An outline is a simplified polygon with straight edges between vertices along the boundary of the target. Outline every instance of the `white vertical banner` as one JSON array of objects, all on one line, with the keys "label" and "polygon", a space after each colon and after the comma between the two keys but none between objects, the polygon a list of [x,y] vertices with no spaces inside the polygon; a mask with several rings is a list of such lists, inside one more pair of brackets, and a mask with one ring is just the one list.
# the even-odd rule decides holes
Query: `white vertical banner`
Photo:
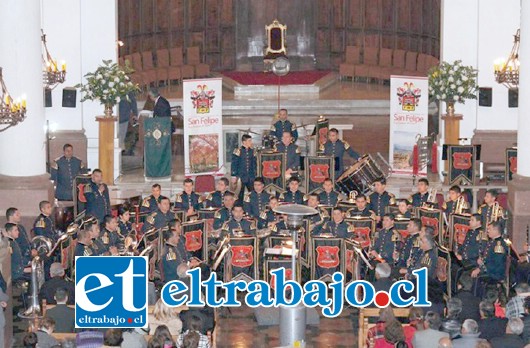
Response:
[{"label": "white vertical banner", "polygon": [[[396,76],[392,75],[390,83],[390,126],[389,149],[389,160],[393,173],[398,174],[409,175],[413,173],[413,149],[419,137],[427,136],[428,128],[428,77]],[[426,175],[426,167],[420,169],[418,174],[422,175]]]},{"label": "white vertical banner", "polygon": [[185,175],[213,174],[224,173],[223,132],[222,134],[222,78],[213,78],[211,79],[205,79],[183,80],[183,107],[185,170]]}]

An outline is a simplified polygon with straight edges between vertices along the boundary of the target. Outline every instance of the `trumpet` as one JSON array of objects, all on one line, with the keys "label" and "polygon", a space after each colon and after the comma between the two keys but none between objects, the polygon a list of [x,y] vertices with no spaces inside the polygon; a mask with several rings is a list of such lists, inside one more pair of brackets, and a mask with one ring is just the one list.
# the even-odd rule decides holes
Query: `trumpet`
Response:
[{"label": "trumpet", "polygon": [[457,214],[462,215],[467,208],[468,210],[467,202],[466,202],[464,197],[460,195],[457,199],[455,204],[454,213]]},{"label": "trumpet", "polygon": [[490,224],[490,223],[498,221],[499,219],[503,219],[504,217],[503,209],[502,208],[497,201],[495,201],[491,208],[491,213],[488,219],[487,223]]}]

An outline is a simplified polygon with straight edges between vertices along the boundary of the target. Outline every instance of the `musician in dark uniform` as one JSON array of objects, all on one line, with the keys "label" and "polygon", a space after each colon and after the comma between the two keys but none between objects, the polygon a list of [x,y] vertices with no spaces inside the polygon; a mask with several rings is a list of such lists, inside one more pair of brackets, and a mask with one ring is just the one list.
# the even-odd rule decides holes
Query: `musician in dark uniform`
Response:
[{"label": "musician in dark uniform", "polygon": [[268,208],[260,214],[258,221],[258,228],[261,229],[268,227],[271,228],[280,221],[280,215],[273,211],[279,204],[278,198],[274,197],[275,196],[270,196],[269,204],[269,208]]},{"label": "musician in dark uniform", "polygon": [[264,190],[265,185],[262,177],[258,177],[254,179],[253,186],[255,190],[245,195],[243,206],[247,215],[253,218],[258,218],[261,214],[266,208],[271,196]]},{"label": "musician in dark uniform", "polygon": [[95,217],[101,222],[105,215],[111,215],[111,207],[109,195],[109,191],[107,186],[102,180],[102,171],[99,169],[94,169],[92,173],[90,182],[84,186],[84,194],[87,200],[86,205],[86,214],[91,215]]},{"label": "musician in dark uniform", "polygon": [[378,259],[382,259],[390,265],[394,265],[399,259],[400,252],[402,248],[402,239],[400,234],[394,227],[394,220],[395,218],[393,214],[385,214],[383,217],[382,224],[383,228],[375,233],[373,248],[370,252],[370,256],[374,257]]},{"label": "musician in dark uniform", "polygon": [[461,245],[455,242],[457,247],[455,253],[458,260],[462,262],[464,269],[469,269],[478,267],[478,259],[482,253],[484,246],[488,240],[486,233],[482,230],[481,217],[479,214],[473,214],[470,219],[470,230],[466,234],[464,241]]},{"label": "musician in dark uniform", "polygon": [[[90,231],[86,229],[82,229],[78,231],[78,237],[77,242],[74,253],[74,256],[97,256],[93,248],[93,244]],[[74,260],[75,262],[75,257]]]},{"label": "musician in dark uniform", "polygon": [[337,204],[341,199],[340,194],[336,191],[334,191],[334,186],[332,181],[330,178],[326,178],[323,183],[322,185],[323,191],[319,193],[319,199],[321,204],[328,206],[336,206]]},{"label": "musician in dark uniform", "polygon": [[57,240],[58,236],[55,229],[55,224],[51,216],[53,208],[50,202],[46,201],[40,201],[39,206],[40,214],[35,221],[33,227],[33,232],[35,236],[43,236],[49,238],[53,242]]},{"label": "musician in dark uniform", "polygon": [[187,216],[194,215],[201,207],[201,198],[198,194],[194,192],[194,184],[192,179],[186,178],[184,181],[184,189],[182,193],[176,195],[175,208],[178,210],[185,211]]},{"label": "musician in dark uniform", "polygon": [[409,197],[409,201],[413,207],[421,207],[425,204],[427,203],[427,199],[429,195],[429,182],[427,178],[420,178],[418,181],[417,186],[418,192],[415,193]]},{"label": "musician in dark uniform", "polygon": [[479,266],[472,271],[471,276],[475,278],[479,276],[487,276],[486,282],[498,282],[504,280],[506,276],[506,261],[509,254],[509,248],[508,246],[502,237],[501,232],[501,226],[499,222],[494,222],[489,225],[487,230],[489,239],[477,262]]},{"label": "musician in dark uniform", "polygon": [[[456,185],[452,185],[449,190],[449,200],[443,203],[442,209],[447,219],[449,219],[450,214],[456,213],[457,203],[459,199],[463,199],[461,188]],[[462,209],[462,213],[469,213],[469,206],[465,200]]]},{"label": "musician in dark uniform", "polygon": [[314,231],[313,234],[317,235],[321,233],[327,233],[340,238],[349,238],[353,237],[353,227],[347,223],[344,219],[345,215],[344,211],[339,207],[335,207],[332,213],[332,217],[331,221],[326,222],[319,231]]},{"label": "musician in dark uniform", "polygon": [[369,209],[367,200],[365,195],[364,194],[360,194],[356,196],[355,200],[356,206],[352,208],[347,211],[346,215],[348,218],[352,218],[358,216],[365,217],[369,217],[375,220],[376,217],[374,212],[373,211]]},{"label": "musician in dark uniform", "polygon": [[232,209],[232,218],[228,221],[223,224],[222,228],[223,234],[230,234],[231,237],[235,236],[238,232],[246,235],[255,236],[256,234],[256,227],[255,223],[247,220],[243,219],[244,215],[244,210],[242,204],[236,203]]},{"label": "musician in dark uniform", "polygon": [[91,246],[94,256],[99,256],[118,255],[118,251],[116,247],[106,247],[100,237],[101,232],[100,227],[97,221],[92,221],[94,222],[89,222],[85,223],[85,228],[89,233],[92,242]]},{"label": "musician in dark uniform", "polygon": [[20,212],[17,208],[11,207],[6,210],[6,218],[7,222],[12,223],[17,225],[19,232],[19,236],[16,240],[20,247],[23,253],[24,258],[30,261],[32,257],[37,255],[37,251],[31,248],[31,242],[27,233],[23,225],[20,224],[21,220],[21,216]]},{"label": "musician in dark uniform", "polygon": [[281,142],[276,145],[274,150],[280,153],[284,153],[286,156],[286,167],[285,174],[288,179],[294,174],[292,173],[298,172],[300,165],[300,150],[298,146],[293,143],[293,139],[290,131],[284,131],[281,138]]},{"label": "musician in dark uniform", "polygon": [[235,203],[235,196],[232,192],[228,191],[224,194],[223,201],[223,207],[216,211],[214,215],[213,228],[216,230],[221,229],[224,223],[232,218],[232,209]]},{"label": "musician in dark uniform", "polygon": [[304,195],[299,189],[300,179],[297,177],[292,177],[289,181],[288,188],[289,188],[286,192],[282,193],[279,195],[279,199],[281,202],[299,204],[304,204]]},{"label": "musician in dark uniform", "polygon": [[375,180],[374,185],[375,192],[369,196],[369,209],[375,212],[378,225],[380,225],[381,219],[385,214],[387,206],[395,204],[395,197],[393,194],[386,191],[386,179],[382,177]]},{"label": "musician in dark uniform", "polygon": [[344,153],[348,153],[352,158],[356,160],[360,157],[358,153],[353,150],[347,142],[339,139],[338,138],[339,131],[335,128],[331,128],[328,132],[328,140],[325,144],[321,145],[320,149],[326,156],[330,156],[335,159],[335,180],[344,172],[344,166],[343,159]]},{"label": "musician in dark uniform", "polygon": [[73,147],[70,143],[63,146],[63,156],[56,158],[51,165],[51,178],[56,184],[55,197],[61,201],[73,201],[73,183],[74,179],[77,175],[86,173],[86,169],[84,163],[78,158],[73,155]]},{"label": "musician in dark uniform", "polygon": [[270,227],[270,229],[272,233],[272,235],[282,234],[283,232],[285,235],[285,231],[290,231],[290,228],[288,228],[287,223],[287,215],[283,214],[279,216],[279,220],[274,224]]},{"label": "musician in dark uniform", "polygon": [[412,213],[409,209],[409,201],[405,199],[399,199],[397,202],[398,212],[397,210],[396,217],[398,219],[408,219],[412,218]]},{"label": "musician in dark uniform", "polygon": [[228,191],[229,185],[229,181],[226,177],[222,177],[217,181],[216,186],[216,191],[212,192],[207,195],[205,203],[207,208],[223,208],[223,202],[225,194],[231,191]]},{"label": "musician in dark uniform", "polygon": [[410,267],[406,276],[407,279],[413,279],[412,270],[419,269],[425,267],[427,268],[428,276],[431,279],[436,279],[436,273],[438,258],[438,251],[433,237],[428,234],[424,234],[421,238],[420,247],[422,252],[419,258],[417,258],[415,263]]},{"label": "musician in dark uniform", "polygon": [[498,191],[491,189],[486,192],[484,199],[484,203],[478,208],[477,213],[481,215],[482,225],[485,226],[490,222],[494,221],[494,207],[498,205],[497,217],[497,221],[501,221],[501,231],[504,231],[505,221],[504,211],[502,207],[497,203]]},{"label": "musician in dark uniform", "polygon": [[171,220],[168,224],[170,229],[164,232],[165,245],[162,251],[162,258],[164,281],[166,283],[173,280],[178,280],[177,267],[182,263],[188,263],[192,267],[198,266],[199,262],[197,259],[191,257],[190,253],[186,249],[185,245],[186,241],[184,236],[182,234],[182,228],[180,220]]},{"label": "musician in dark uniform", "polygon": [[410,273],[414,266],[416,266],[417,261],[423,254],[422,250],[420,246],[421,242],[420,232],[422,228],[422,223],[420,219],[411,219],[408,224],[407,227],[408,236],[405,239],[403,248],[401,251],[401,256],[397,264],[400,268],[399,273],[404,275],[405,274]]},{"label": "musician in dark uniform", "polygon": [[233,151],[231,162],[231,170],[232,182],[235,184],[239,178],[242,184],[238,199],[242,203],[245,191],[245,187],[250,193],[257,173],[257,163],[255,150],[252,147],[252,139],[250,135],[246,134],[242,136],[242,146]]},{"label": "musician in dark uniform", "polygon": [[19,236],[19,231],[17,225],[12,223],[6,223],[5,226],[6,236],[8,240],[9,246],[9,251],[11,255],[11,275],[13,281],[21,281],[30,280],[31,267],[28,265],[31,260],[26,258],[22,255],[24,254],[16,240]]},{"label": "musician in dark uniform", "polygon": [[179,220],[176,213],[170,211],[170,202],[169,197],[161,196],[157,211],[154,212],[147,216],[145,221],[142,227],[142,233],[144,233],[152,228],[160,229],[161,228],[167,227],[169,221],[175,219]]},{"label": "musician in dark uniform", "polygon": [[310,207],[316,209],[319,213],[306,217],[309,221],[309,227],[311,232],[318,235],[318,231],[322,228],[324,224],[330,220],[330,217],[327,211],[319,206],[320,203],[319,198],[319,194],[313,193],[308,195],[307,204]]},{"label": "musician in dark uniform", "polygon": [[118,223],[116,218],[110,215],[105,215],[103,222],[104,228],[100,233],[99,240],[103,245],[106,251],[109,251],[112,246],[118,250],[124,247],[124,242],[125,236],[118,233]]},{"label": "musician in dark uniform", "polygon": [[297,129],[296,124],[288,120],[288,113],[286,109],[280,109],[278,116],[279,120],[274,123],[271,128],[271,135],[275,136],[278,141],[282,138],[282,134],[289,131],[293,138],[294,143],[298,138],[298,133]]},{"label": "musician in dark uniform", "polygon": [[161,185],[157,184],[153,184],[151,189],[152,191],[151,195],[143,199],[140,209],[140,212],[145,213],[152,213],[152,212],[157,210],[159,201],[161,194]]},{"label": "musician in dark uniform", "polygon": [[128,236],[133,229],[132,223],[130,221],[130,214],[129,210],[125,207],[121,205],[118,209],[118,225],[117,232],[121,235],[125,237]]}]

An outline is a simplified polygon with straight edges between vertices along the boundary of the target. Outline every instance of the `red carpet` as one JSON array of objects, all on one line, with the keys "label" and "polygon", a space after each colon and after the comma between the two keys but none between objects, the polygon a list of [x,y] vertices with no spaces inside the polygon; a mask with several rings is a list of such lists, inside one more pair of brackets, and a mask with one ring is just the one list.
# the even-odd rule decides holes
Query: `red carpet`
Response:
[{"label": "red carpet", "polygon": [[230,78],[243,85],[277,85],[279,80],[282,85],[289,85],[296,84],[309,85],[314,83],[329,73],[329,71],[321,71],[313,70],[311,71],[299,71],[291,72],[287,75],[280,78],[273,73],[255,72],[239,72],[235,71],[223,72],[222,74],[229,78]]}]

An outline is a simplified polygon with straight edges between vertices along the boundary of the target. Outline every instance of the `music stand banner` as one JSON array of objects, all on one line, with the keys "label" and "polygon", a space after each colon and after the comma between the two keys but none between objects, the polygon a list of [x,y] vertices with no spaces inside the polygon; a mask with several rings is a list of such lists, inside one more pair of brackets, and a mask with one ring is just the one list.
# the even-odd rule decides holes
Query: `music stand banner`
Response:
[{"label": "music stand banner", "polygon": [[344,251],[343,249],[343,254],[344,262],[343,260],[344,267],[346,274],[346,280],[347,282],[356,280],[361,279],[359,267],[358,262],[358,258],[357,254],[355,250],[355,245],[352,241],[348,240],[344,240],[343,245]]},{"label": "music stand banner", "polygon": [[336,272],[340,272],[344,273],[344,263],[342,262],[343,258],[343,250],[342,248],[343,238],[332,238],[312,237],[312,242],[311,273],[311,279],[313,280],[332,281],[332,274]]},{"label": "music stand banner", "polygon": [[205,220],[198,220],[198,221],[183,223],[182,226],[182,234],[185,239],[185,247],[188,252],[194,257],[203,261],[208,261],[208,254],[207,250],[208,246],[208,240],[207,235],[205,229]]},{"label": "music stand banner", "polygon": [[214,229],[213,228],[213,223],[215,215],[215,213],[219,210],[217,209],[201,209],[198,213],[199,220],[201,220],[205,222],[205,230],[208,242],[208,248],[211,252],[216,250],[216,246],[217,240],[216,238],[211,237],[211,234]]},{"label": "music stand banner", "polygon": [[398,231],[402,237],[404,239],[405,239],[409,236],[408,227],[410,220],[409,218],[402,218],[398,219],[394,219],[394,229]]},{"label": "music stand banner", "polygon": [[322,191],[322,185],[325,179],[330,178],[333,182],[334,186],[334,158],[327,156],[310,156],[305,158],[305,165],[306,171],[305,182],[305,186],[307,194],[318,193]]},{"label": "music stand banner", "polygon": [[423,226],[432,227],[434,231],[433,235],[440,245],[444,245],[443,240],[443,211],[439,209],[419,208],[417,211],[417,216],[421,221]]},{"label": "music stand banner", "polygon": [[278,191],[285,191],[286,187],[285,173],[286,167],[286,155],[283,153],[258,153],[258,176],[262,176],[265,184],[265,190],[268,190],[270,188],[274,189]]},{"label": "music stand banner", "polygon": [[[271,287],[271,289],[274,289],[275,276],[270,274],[270,272],[281,268],[285,268],[285,280],[291,280],[293,275],[292,267],[292,263],[290,259],[278,260],[269,260],[271,259],[265,261],[265,270],[264,279]],[[301,277],[300,266],[298,262],[296,268],[296,273],[295,278],[298,283],[301,283]]]},{"label": "music stand banner", "polygon": [[435,279],[441,282],[446,284],[447,295],[450,297],[451,295],[451,256],[449,251],[446,248],[438,246],[438,258],[437,262],[436,275]]},{"label": "music stand banner", "polygon": [[506,184],[508,184],[508,182],[512,180],[513,174],[517,174],[517,148],[509,148],[507,149],[506,150],[506,163],[505,176]]},{"label": "music stand banner", "polygon": [[[413,175],[413,161],[412,159],[414,146],[417,142],[418,137],[424,137],[428,135],[428,77],[397,76],[392,75],[390,79],[390,128],[389,151],[389,159],[392,170],[394,174]],[[419,175],[426,175],[426,166],[419,169]]]},{"label": "music stand banner", "polygon": [[475,179],[476,157],[476,146],[470,145],[450,145],[447,149],[447,156],[449,163],[449,174],[448,172],[449,185],[460,184],[458,185],[469,184],[473,184]]},{"label": "music stand banner", "polygon": [[471,215],[450,214],[450,221],[449,232],[450,230],[449,239],[449,249],[455,252],[457,251],[457,246],[461,246],[464,242],[465,238],[467,234],[470,229],[470,223]]},{"label": "music stand banner", "polygon": [[[316,153],[323,153],[322,149],[325,143],[327,142],[328,138],[329,124],[329,120],[323,117],[320,117],[317,121],[317,122],[314,129],[313,135],[317,135],[318,142],[316,144]],[[331,176],[332,179],[335,176]],[[333,165],[332,168],[334,168]]]},{"label": "music stand banner", "polygon": [[225,281],[238,280],[242,280],[248,282],[259,279],[259,269],[258,262],[259,258],[258,239],[257,237],[232,237],[230,240],[231,250],[229,253],[228,262],[225,262]]},{"label": "music stand banner", "polygon": [[369,217],[357,217],[353,218],[348,218],[344,220],[353,227],[353,240],[357,242],[364,248],[368,248],[371,244],[371,237],[375,230],[376,225],[374,220]]},{"label": "music stand banner", "polygon": [[73,188],[74,214],[76,216],[86,210],[86,198],[84,194],[85,185],[90,183],[91,179],[91,175],[79,175],[74,178],[73,184]]}]

